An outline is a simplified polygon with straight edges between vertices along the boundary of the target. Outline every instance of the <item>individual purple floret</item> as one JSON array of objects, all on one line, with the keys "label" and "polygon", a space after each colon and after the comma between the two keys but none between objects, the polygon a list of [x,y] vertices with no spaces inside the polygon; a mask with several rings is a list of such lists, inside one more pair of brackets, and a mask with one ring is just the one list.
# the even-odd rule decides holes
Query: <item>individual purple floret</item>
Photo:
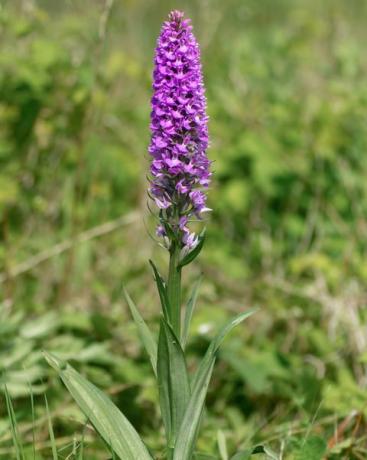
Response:
[{"label": "individual purple floret", "polygon": [[206,206],[206,195],[204,191],[210,183],[210,162],[205,154],[208,144],[208,136],[205,93],[201,68],[199,47],[193,34],[189,19],[184,20],[182,12],[174,11],[169,14],[169,20],[164,23],[157,43],[153,76],[153,90],[151,120],[151,129],[152,133],[149,151],[153,158],[151,165],[151,181],[150,194],[160,210],[160,224],[157,229],[158,236],[167,236],[167,226],[179,237],[179,241],[189,249],[197,244],[197,237],[189,231],[187,225],[188,219],[195,216],[200,219],[202,213],[209,210]]}]

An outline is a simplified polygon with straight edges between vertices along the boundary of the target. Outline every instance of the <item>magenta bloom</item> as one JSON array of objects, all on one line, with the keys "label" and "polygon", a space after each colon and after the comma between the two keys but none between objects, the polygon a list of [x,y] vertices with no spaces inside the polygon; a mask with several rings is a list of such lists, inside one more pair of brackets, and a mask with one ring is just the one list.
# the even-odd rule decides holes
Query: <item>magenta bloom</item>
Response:
[{"label": "magenta bloom", "polygon": [[151,165],[151,182],[150,193],[160,211],[161,222],[157,233],[162,236],[167,225],[176,232],[181,232],[181,242],[192,245],[195,239],[180,219],[183,217],[187,220],[191,215],[200,218],[202,212],[207,211],[205,190],[210,182],[210,162],[205,154],[208,144],[208,136],[205,93],[200,62],[200,51],[188,19],[184,20],[182,12],[174,11],[169,14],[169,20],[164,23],[159,37],[155,54],[155,66],[153,76],[153,90],[151,120],[151,129],[152,133],[149,151],[153,158]]}]

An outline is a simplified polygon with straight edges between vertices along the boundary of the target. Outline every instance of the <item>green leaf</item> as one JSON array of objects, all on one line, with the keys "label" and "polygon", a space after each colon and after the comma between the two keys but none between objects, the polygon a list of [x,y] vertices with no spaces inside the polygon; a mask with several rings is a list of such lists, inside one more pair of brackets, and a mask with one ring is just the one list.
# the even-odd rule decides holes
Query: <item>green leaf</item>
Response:
[{"label": "green leaf", "polygon": [[25,460],[24,452],[22,443],[20,438],[15,414],[11,398],[6,385],[4,385],[4,390],[6,402],[8,416],[9,418],[12,438],[16,457],[17,460]]},{"label": "green leaf", "polygon": [[237,325],[253,314],[258,309],[253,309],[239,315],[225,325],[212,341],[195,375],[192,385],[192,393],[178,434],[174,453],[173,460],[190,460],[194,450],[202,416],[206,395],[213,369],[218,349],[226,335]]},{"label": "green leaf", "polygon": [[34,395],[32,385],[28,382],[31,405],[32,426],[32,448],[33,460],[37,459],[36,458],[36,449],[35,430],[35,414]]},{"label": "green leaf", "polygon": [[56,328],[58,324],[58,318],[55,312],[52,312],[39,316],[35,319],[28,321],[20,328],[19,333],[20,336],[27,339],[34,339],[44,337],[51,334]]},{"label": "green leaf", "polygon": [[217,433],[217,439],[218,447],[221,459],[222,460],[228,460],[228,456],[227,445],[225,435],[222,430],[218,430]]},{"label": "green leaf", "polygon": [[253,454],[262,453],[264,453],[265,454],[267,459],[272,460],[279,460],[279,456],[272,451],[269,447],[261,445],[254,447]]},{"label": "green leaf", "polygon": [[247,450],[236,453],[234,456],[232,456],[230,460],[250,460],[253,450],[251,449],[245,449]]},{"label": "green leaf", "polygon": [[308,438],[300,448],[296,456],[296,460],[321,460],[324,456],[326,449],[326,445],[325,441],[321,438],[316,436],[311,436],[313,437]]},{"label": "green leaf", "polygon": [[201,283],[202,279],[201,275],[198,280],[195,284],[191,295],[186,306],[183,327],[182,331],[181,344],[184,349],[187,342],[187,341],[192,315],[195,307],[198,295],[198,293]]},{"label": "green leaf", "polygon": [[52,422],[48,404],[48,402],[46,394],[44,396],[48,425],[48,427],[50,439],[52,451],[53,460],[58,460],[58,457],[57,450]]},{"label": "green leaf", "polygon": [[83,429],[82,434],[82,436],[79,445],[80,446],[79,448],[78,459],[76,460],[83,460],[84,458],[84,451],[85,433],[87,425],[86,423]]},{"label": "green leaf", "polygon": [[137,327],[139,336],[142,343],[145,349],[149,356],[154,373],[157,375],[157,344],[152,334],[131,298],[125,288],[123,286],[123,292],[125,299],[128,304],[131,314],[134,320]]},{"label": "green leaf", "polygon": [[261,445],[260,445],[251,449],[247,449],[244,451],[239,452],[233,456],[230,460],[248,460],[250,459],[252,455],[259,454],[265,454],[267,459],[270,460],[279,460],[279,457],[269,448],[265,446]]},{"label": "green leaf", "polygon": [[201,378],[201,374],[206,373],[211,361],[216,354],[221,344],[228,333],[236,326],[256,312],[259,309],[255,308],[240,314],[227,323],[220,331],[217,335],[211,342],[203,359],[196,373],[193,381],[192,388],[193,388],[197,385]]},{"label": "green leaf", "polygon": [[203,247],[205,239],[205,228],[200,234],[198,238],[198,243],[195,247],[194,249],[184,256],[178,265],[178,268],[181,268],[186,265],[193,261],[199,254],[201,251]]},{"label": "green leaf", "polygon": [[67,363],[55,356],[55,355],[45,351],[43,351],[43,354],[48,364],[55,370],[59,373],[60,370],[65,370],[67,366]]},{"label": "green leaf", "polygon": [[171,322],[170,313],[171,312],[167,291],[166,286],[164,281],[162,277],[158,271],[153,261],[149,260],[150,265],[151,265],[153,270],[156,283],[161,303],[162,309],[164,316],[168,322]]},{"label": "green leaf", "polygon": [[48,353],[44,352],[46,359],[53,368],[56,369],[63,382],[87,418],[92,423],[96,430],[104,440],[122,460],[152,460],[150,454],[132,425],[107,396],[94,385],[87,380],[68,364],[64,365],[58,358]]},{"label": "green leaf", "polygon": [[161,321],[158,349],[158,361],[157,365],[159,393],[161,409],[167,437],[168,447],[172,449],[174,447],[175,439],[186,410],[190,396],[190,387],[185,358],[184,354],[179,341],[173,330],[163,317]]},{"label": "green leaf", "polygon": [[215,357],[209,364],[205,374],[203,372],[201,375],[197,385],[193,388],[191,397],[188,404],[180,429],[177,436],[176,444],[174,450],[173,460],[191,460],[191,457],[194,450],[202,416],[206,395],[214,366]]}]

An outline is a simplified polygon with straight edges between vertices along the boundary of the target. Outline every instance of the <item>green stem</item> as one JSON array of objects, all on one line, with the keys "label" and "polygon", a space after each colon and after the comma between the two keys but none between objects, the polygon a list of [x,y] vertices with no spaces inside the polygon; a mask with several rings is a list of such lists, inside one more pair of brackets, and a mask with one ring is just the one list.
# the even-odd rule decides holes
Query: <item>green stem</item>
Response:
[{"label": "green stem", "polygon": [[178,268],[180,249],[176,243],[172,243],[172,247],[170,251],[169,272],[168,276],[167,291],[169,301],[171,310],[170,315],[172,323],[172,326],[178,338],[181,336],[181,268]]},{"label": "green stem", "polygon": [[167,456],[167,460],[173,460],[174,448],[168,447]]}]

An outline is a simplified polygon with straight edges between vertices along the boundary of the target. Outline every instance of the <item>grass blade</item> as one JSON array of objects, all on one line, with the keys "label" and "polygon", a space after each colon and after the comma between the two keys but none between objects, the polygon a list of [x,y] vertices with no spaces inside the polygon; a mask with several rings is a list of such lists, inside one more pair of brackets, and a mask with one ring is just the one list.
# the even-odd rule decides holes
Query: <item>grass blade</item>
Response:
[{"label": "grass blade", "polygon": [[87,380],[69,365],[66,365],[53,355],[44,352],[47,361],[58,373],[61,379],[80,408],[104,440],[122,460],[152,460],[151,456],[136,431],[127,419],[105,394],[94,385]]},{"label": "grass blade", "polygon": [[200,276],[198,280],[195,284],[193,290],[186,306],[183,327],[182,331],[181,344],[184,349],[187,342],[187,341],[189,330],[190,325],[192,316],[196,303],[200,286],[202,280],[202,276]]},{"label": "grass blade", "polygon": [[84,452],[85,433],[87,426],[87,425],[88,421],[83,428],[82,435],[79,446],[80,446],[78,456],[78,460],[83,460]]},{"label": "grass blade", "polygon": [[12,403],[8,390],[6,383],[4,386],[4,390],[6,402],[7,410],[10,422],[13,443],[17,460],[24,460],[24,456],[23,447],[19,435],[14,409]]},{"label": "grass blade", "polygon": [[33,389],[31,383],[29,383],[29,387],[31,403],[32,426],[32,446],[33,460],[37,459],[36,458],[36,451],[35,428],[35,417],[34,398]]},{"label": "grass blade", "polygon": [[163,317],[161,323],[158,348],[158,363],[157,367],[158,373],[158,380],[160,403],[167,436],[168,448],[173,449],[176,437],[184,416],[190,396],[190,387],[185,358],[181,347],[179,341],[174,332]]},{"label": "grass blade", "polygon": [[48,403],[46,395],[44,395],[46,411],[48,423],[48,427],[51,444],[52,450],[53,460],[58,460],[57,448],[56,445],[54,433],[52,423],[51,417],[50,415]]},{"label": "grass blade", "polygon": [[144,320],[125,288],[123,286],[123,293],[126,301],[128,305],[132,316],[134,320],[137,327],[139,336],[142,343],[150,359],[153,370],[157,377],[157,344],[150,330],[146,324]]},{"label": "grass blade", "polygon": [[217,433],[217,442],[221,460],[227,460],[229,459],[228,455],[226,439],[224,434],[222,430],[218,430]]}]

